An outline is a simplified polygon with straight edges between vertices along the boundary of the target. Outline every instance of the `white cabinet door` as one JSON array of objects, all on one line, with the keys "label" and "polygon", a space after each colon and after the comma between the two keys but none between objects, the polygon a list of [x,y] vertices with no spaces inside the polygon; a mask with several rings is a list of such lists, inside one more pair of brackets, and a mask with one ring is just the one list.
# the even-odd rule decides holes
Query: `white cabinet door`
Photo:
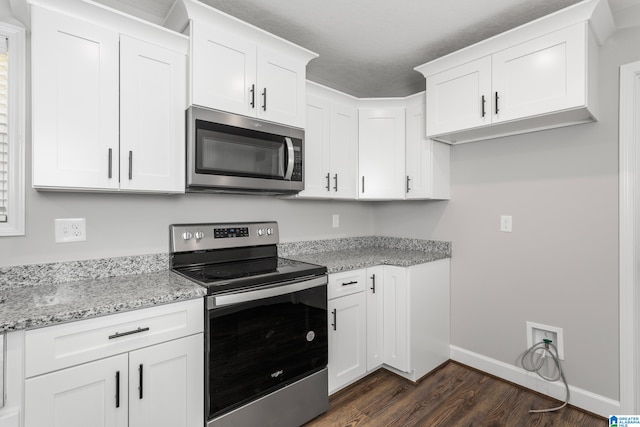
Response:
[{"label": "white cabinet door", "polygon": [[425,125],[425,93],[411,97],[407,100],[406,121],[406,178],[405,199],[450,199],[450,149],[449,145],[435,141],[426,138]]},{"label": "white cabinet door", "polygon": [[203,413],[203,373],[204,369],[203,352],[203,337],[201,333],[191,336],[131,352],[129,356],[130,376],[129,388],[130,404],[130,427],[183,427],[200,426],[204,424]]},{"label": "white cabinet door", "polygon": [[476,127],[491,123],[491,56],[482,58],[428,77],[426,81],[426,91],[427,95],[426,104],[427,136],[438,135],[448,132]]},{"label": "white cabinet door", "polygon": [[44,426],[59,427],[126,427],[128,423],[128,368],[127,355],[123,354],[28,379],[25,383],[25,427],[40,427]]},{"label": "white cabinet door", "polygon": [[586,53],[585,44],[587,27],[587,23],[580,23],[498,52],[492,56],[493,119],[494,123],[538,115],[586,105]]},{"label": "white cabinet door", "polygon": [[388,108],[384,109],[372,108],[360,108],[359,113],[359,185],[358,198],[366,200],[385,199],[404,199],[405,185],[405,108]]},{"label": "white cabinet door", "polygon": [[126,190],[184,192],[185,166],[185,153],[183,141],[185,133],[184,113],[186,106],[186,59],[185,55],[131,37],[120,36],[120,188]]},{"label": "white cabinet door", "polygon": [[256,114],[258,118],[274,122],[281,123],[301,128],[305,128],[305,86],[306,64],[298,59],[270,49],[259,47],[257,51],[257,61]]},{"label": "white cabinet door", "polygon": [[328,338],[329,356],[328,360],[329,378],[329,394],[335,391],[366,373],[366,296],[364,292],[349,295],[328,301],[329,314],[328,319]]},{"label": "white cabinet door", "polygon": [[410,354],[409,349],[410,343],[409,339],[410,329],[410,302],[409,285],[407,282],[406,269],[401,267],[384,266],[384,293],[383,297],[384,301],[383,305],[384,327],[384,353],[383,360],[385,364],[404,372],[409,372],[410,368]]},{"label": "white cabinet door", "polygon": [[357,195],[358,133],[358,113],[357,108],[334,102],[331,106],[330,152],[331,156],[331,177],[330,185],[332,197],[339,199],[356,199]]},{"label": "white cabinet door", "polygon": [[197,105],[244,115],[255,116],[258,94],[256,84],[256,44],[238,35],[229,33],[203,24],[199,22],[192,22],[191,29],[192,54],[191,59],[191,103]]},{"label": "white cabinet door", "polygon": [[330,186],[330,101],[327,99],[308,92],[306,106],[306,120],[304,153],[305,157],[304,167],[305,187],[304,191],[300,192],[298,197],[331,197]]},{"label": "white cabinet door", "polygon": [[32,11],[32,29],[33,157],[33,186],[37,188],[73,188],[118,189],[118,114],[119,84],[118,33],[77,19],[33,6]]},{"label": "white cabinet door", "polygon": [[377,266],[375,267],[367,268],[367,287],[366,291],[367,297],[367,371],[370,371],[383,364],[384,346],[384,317],[383,313],[384,307],[384,266]]}]

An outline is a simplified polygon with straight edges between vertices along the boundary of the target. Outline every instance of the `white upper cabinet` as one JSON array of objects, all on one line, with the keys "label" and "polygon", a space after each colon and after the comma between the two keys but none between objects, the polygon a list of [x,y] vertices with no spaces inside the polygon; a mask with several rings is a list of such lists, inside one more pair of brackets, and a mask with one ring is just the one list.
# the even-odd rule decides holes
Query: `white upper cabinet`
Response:
[{"label": "white upper cabinet", "polygon": [[426,77],[426,131],[429,138],[451,143],[467,142],[587,122],[597,120],[597,99],[598,43],[602,43],[615,28],[606,0],[587,0],[580,3],[464,49],[415,68]]},{"label": "white upper cabinet", "polygon": [[297,197],[308,198],[356,199],[357,191],[356,187],[357,175],[358,112],[352,99],[346,96],[314,84],[307,84],[307,100],[306,104],[307,112],[305,134],[305,189]]},{"label": "white upper cabinet", "polygon": [[181,31],[189,24],[191,47],[191,59],[190,104],[225,111],[301,128],[305,127],[305,91],[306,65],[316,54],[277,37],[195,0],[178,0],[165,24],[170,28]]},{"label": "white upper cabinet", "polygon": [[191,41],[193,54],[191,58],[191,104],[210,107],[245,115],[255,115],[255,96],[256,44],[246,39],[198,22],[193,22],[191,28]]},{"label": "white upper cabinet", "polygon": [[32,7],[32,86],[33,100],[32,111],[33,133],[33,185],[37,188],[57,187],[70,188],[117,189],[119,185],[118,173],[119,65],[119,37],[118,33],[91,23],[45,9]]},{"label": "white upper cabinet", "polygon": [[492,55],[492,121],[496,123],[558,111],[587,105],[585,85],[587,74],[586,54],[587,26],[584,22],[572,26],[515,46]]},{"label": "white upper cabinet", "polygon": [[465,129],[480,126],[491,123],[491,103],[490,99],[491,87],[491,57],[486,57],[462,65],[438,74],[426,78],[426,90],[429,95],[426,98],[426,109],[428,113],[426,117],[427,131],[430,135],[437,135],[461,129]]},{"label": "white upper cabinet", "polygon": [[122,35],[120,39],[120,188],[124,190],[184,192],[185,184],[184,175],[185,153],[184,145],[185,125],[184,114],[186,99],[186,55],[150,43]]},{"label": "white upper cabinet", "polygon": [[359,185],[358,198],[364,200],[375,200],[404,199],[405,189],[405,108],[382,106],[378,108],[359,108],[359,141],[358,145],[359,155]]},{"label": "white upper cabinet", "polygon": [[407,98],[406,109],[406,178],[405,199],[450,199],[450,145],[427,139],[425,129],[425,93],[420,93]]},{"label": "white upper cabinet", "polygon": [[[184,192],[184,111],[186,107],[186,56],[188,41],[185,37],[162,28],[144,24],[90,3],[80,2],[41,2],[32,7],[32,30],[33,186],[38,189],[157,192],[169,193]],[[58,6],[77,7],[71,10],[56,10]]]}]

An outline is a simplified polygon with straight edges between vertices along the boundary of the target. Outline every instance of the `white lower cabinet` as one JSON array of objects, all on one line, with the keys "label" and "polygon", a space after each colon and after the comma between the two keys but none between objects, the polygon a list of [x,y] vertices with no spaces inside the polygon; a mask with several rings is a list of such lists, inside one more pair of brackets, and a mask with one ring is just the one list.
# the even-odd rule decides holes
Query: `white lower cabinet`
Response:
[{"label": "white lower cabinet", "polygon": [[[139,323],[135,324],[135,311],[26,332],[26,372],[36,372],[25,380],[25,427],[47,426],[66,427],[145,427],[149,426],[180,427],[202,426],[204,422],[203,372],[204,368],[203,308],[201,300],[139,310]],[[54,341],[61,355],[70,352],[86,356],[90,353],[76,345],[75,339],[82,335],[86,347],[94,350],[102,345],[95,338],[102,335],[104,339],[102,351],[104,358],[92,356],[93,360],[61,369],[40,373],[44,366],[48,366],[47,357],[29,357],[30,350],[38,349],[39,342]],[[170,334],[167,322],[175,323],[173,329],[196,333],[183,337],[148,345]],[[131,350],[113,355],[123,346]],[[124,325],[132,326],[131,330],[121,330]],[[180,317],[184,322],[171,322]]]},{"label": "white lower cabinet", "polygon": [[[0,389],[4,394],[4,405],[0,409],[0,427],[22,427],[23,412],[24,372],[24,331],[15,331],[4,334],[0,334],[0,340],[4,340],[4,350],[2,355],[0,355],[0,359],[4,356],[4,376],[0,373],[4,381],[4,389]],[[3,366],[0,363],[0,370]]]},{"label": "white lower cabinet", "polygon": [[383,314],[384,306],[384,266],[368,267],[366,273],[367,287],[366,291],[367,299],[367,371],[371,371],[377,368],[383,364],[384,349],[383,330],[384,332]]},{"label": "white lower cabinet", "polygon": [[[333,393],[378,368],[383,367],[412,381],[416,381],[450,358],[450,300],[449,295],[450,259],[441,260],[405,267],[384,265],[329,275],[329,392]],[[343,290],[341,284],[355,281],[354,277],[365,282],[365,289],[349,295],[332,298],[332,292]],[[366,305],[366,314],[360,311]]]},{"label": "white lower cabinet", "polygon": [[357,270],[329,275],[328,296],[328,345],[329,393],[332,393],[363,376],[367,372],[366,345],[366,296],[364,290],[365,281],[364,270]]}]

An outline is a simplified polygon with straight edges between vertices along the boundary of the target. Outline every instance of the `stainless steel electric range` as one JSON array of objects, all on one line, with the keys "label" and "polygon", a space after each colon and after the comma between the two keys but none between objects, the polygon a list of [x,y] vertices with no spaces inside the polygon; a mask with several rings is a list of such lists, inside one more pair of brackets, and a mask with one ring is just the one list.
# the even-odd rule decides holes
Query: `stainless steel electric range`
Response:
[{"label": "stainless steel electric range", "polygon": [[297,427],[324,412],[328,409],[328,393],[327,282],[326,267],[279,258],[277,252],[278,226],[276,222],[176,224],[170,226],[170,260],[172,270],[207,288],[205,324],[205,402],[207,427],[249,426]]}]

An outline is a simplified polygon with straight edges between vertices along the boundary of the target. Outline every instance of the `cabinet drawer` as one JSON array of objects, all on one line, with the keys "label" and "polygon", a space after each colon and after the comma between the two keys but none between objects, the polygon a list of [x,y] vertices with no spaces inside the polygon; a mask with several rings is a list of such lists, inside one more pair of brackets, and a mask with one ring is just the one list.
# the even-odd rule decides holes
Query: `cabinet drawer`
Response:
[{"label": "cabinet drawer", "polygon": [[203,299],[198,299],[127,312],[27,331],[25,341],[25,371],[27,378],[75,365],[171,340],[204,331],[204,316]]},{"label": "cabinet drawer", "polygon": [[362,269],[360,270],[356,270],[331,274],[328,276],[328,299],[331,299],[360,292],[365,290],[366,282],[366,270]]}]

